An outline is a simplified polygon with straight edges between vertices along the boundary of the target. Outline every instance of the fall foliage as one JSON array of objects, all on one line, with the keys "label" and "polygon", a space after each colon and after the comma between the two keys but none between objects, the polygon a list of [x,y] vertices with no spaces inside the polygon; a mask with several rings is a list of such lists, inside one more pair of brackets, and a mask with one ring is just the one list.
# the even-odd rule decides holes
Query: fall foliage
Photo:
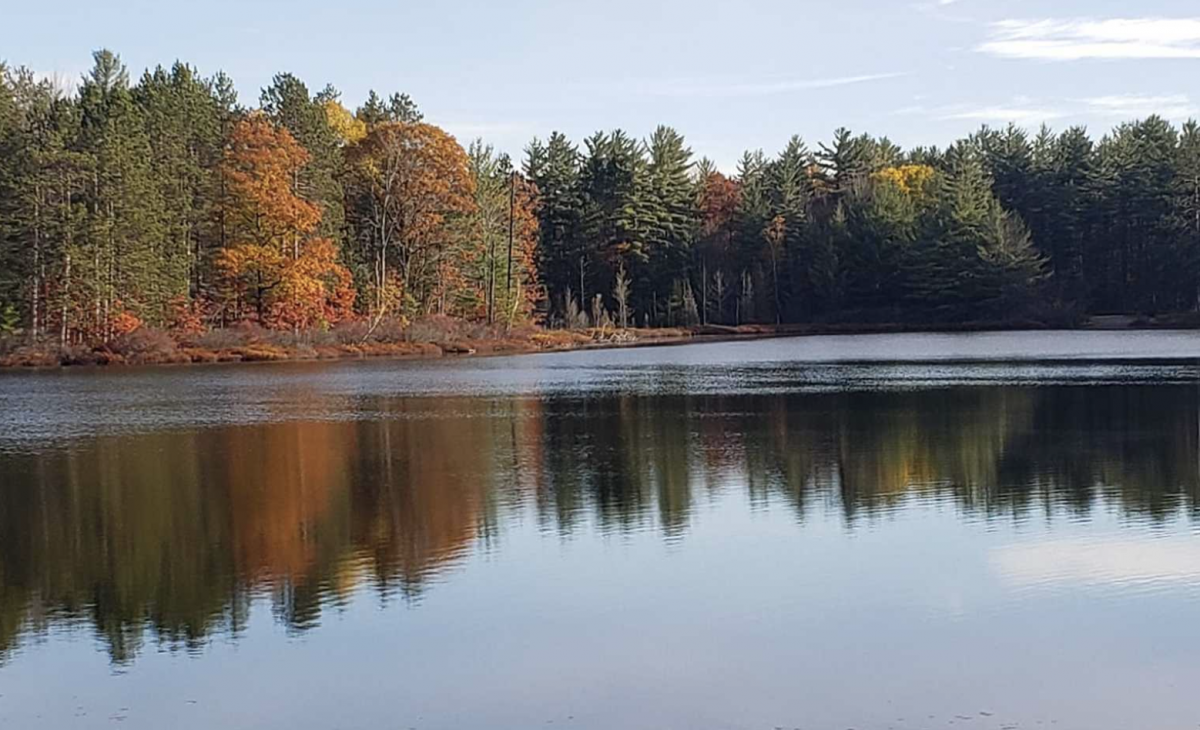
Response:
[{"label": "fall foliage", "polygon": [[371,129],[363,140],[352,148],[349,156],[351,213],[371,255],[372,271],[371,283],[375,313],[380,316],[394,308],[411,315],[445,311],[447,295],[460,279],[460,262],[450,257],[450,219],[473,211],[474,182],[469,173],[467,155],[453,138],[433,125],[417,122],[382,122]]},{"label": "fall foliage", "polygon": [[233,130],[222,167],[228,181],[232,215],[231,244],[217,255],[216,266],[225,287],[229,315],[236,321],[250,316],[268,326],[298,329],[331,324],[351,315],[355,296],[350,272],[339,262],[338,248],[331,240],[311,236],[320,222],[320,208],[297,193],[298,174],[310,157],[286,129],[276,127],[259,115],[240,122]]}]

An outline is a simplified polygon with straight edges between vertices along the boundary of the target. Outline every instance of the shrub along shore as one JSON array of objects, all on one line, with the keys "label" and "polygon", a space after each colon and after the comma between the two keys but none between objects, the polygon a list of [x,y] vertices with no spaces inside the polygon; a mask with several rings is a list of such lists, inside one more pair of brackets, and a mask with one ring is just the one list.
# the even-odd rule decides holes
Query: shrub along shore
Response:
[{"label": "shrub along shore", "polygon": [[329,330],[297,331],[273,330],[247,324],[231,328],[189,333],[170,332],[144,326],[98,346],[78,346],[38,343],[0,342],[0,367],[30,367],[148,365],[233,362],[255,362],[387,358],[397,359],[557,351],[626,344],[689,340],[695,333],[685,328],[633,329],[594,328],[573,330],[549,330],[530,325],[510,328],[478,324],[443,316],[433,316],[405,326],[390,320],[374,327],[363,321],[345,323]]},{"label": "shrub along shore", "polygon": [[169,332],[144,326],[104,344],[93,346],[65,346],[0,339],[0,368],[52,368],[70,366],[107,366],[302,361],[379,358],[403,359],[522,354],[604,348],[649,346],[812,335],[1067,329],[1200,329],[1200,313],[1154,317],[1099,317],[1072,323],[1037,321],[987,321],[934,325],[891,323],[749,324],[737,326],[708,325],[668,328],[611,328],[547,329],[528,324],[517,327],[489,326],[443,316],[430,317],[407,325],[389,321],[373,327],[359,321],[320,331],[287,332],[246,325],[225,329],[188,333]]}]

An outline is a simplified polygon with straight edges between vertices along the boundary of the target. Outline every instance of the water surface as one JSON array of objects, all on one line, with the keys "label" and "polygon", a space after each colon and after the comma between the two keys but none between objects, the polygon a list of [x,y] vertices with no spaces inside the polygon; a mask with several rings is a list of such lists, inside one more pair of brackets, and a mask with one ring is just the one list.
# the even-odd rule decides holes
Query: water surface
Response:
[{"label": "water surface", "polygon": [[0,374],[0,727],[25,728],[533,728],[1196,728],[1200,721],[1193,690],[1200,682],[1200,333],[1072,333],[824,337],[468,360],[226,366]]}]

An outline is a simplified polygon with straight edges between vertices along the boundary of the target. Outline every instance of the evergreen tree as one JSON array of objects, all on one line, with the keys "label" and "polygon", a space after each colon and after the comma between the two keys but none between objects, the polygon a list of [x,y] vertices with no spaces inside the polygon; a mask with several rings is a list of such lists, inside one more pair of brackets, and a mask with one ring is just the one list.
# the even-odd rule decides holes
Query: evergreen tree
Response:
[{"label": "evergreen tree", "polygon": [[580,175],[581,211],[579,234],[582,246],[579,263],[581,295],[609,294],[616,270],[623,263],[635,280],[644,280],[655,228],[661,216],[654,199],[649,193],[649,168],[644,145],[619,129],[609,134],[598,132],[585,142],[586,149]]},{"label": "evergreen tree", "polygon": [[[536,186],[538,191],[537,212],[539,223],[538,265],[541,272],[551,307],[565,316],[566,296],[578,283],[579,265],[586,253],[581,245],[580,229],[583,203],[580,186],[581,158],[577,148],[562,134],[554,132],[544,144],[536,139],[528,146],[524,173]],[[575,296],[586,297],[583,291],[575,291]],[[580,310],[584,308],[580,299],[576,304]]]},{"label": "evergreen tree", "polygon": [[793,136],[778,157],[770,162],[766,169],[767,192],[770,219],[782,221],[782,235],[778,249],[778,299],[782,310],[779,315],[797,317],[813,310],[815,295],[814,281],[820,276],[814,268],[815,257],[829,253],[824,249],[831,244],[827,237],[813,236],[808,227],[809,208],[813,203],[814,190],[811,174],[815,161],[805,144],[798,136]]},{"label": "evergreen tree", "polygon": [[1183,123],[1180,133],[1173,189],[1174,195],[1173,206],[1179,259],[1184,265],[1182,271],[1176,272],[1184,277],[1177,285],[1180,289],[1178,307],[1184,307],[1189,295],[1195,295],[1195,304],[1200,307],[1200,124],[1193,120]]},{"label": "evergreen tree", "polygon": [[218,213],[220,181],[216,173],[224,142],[224,116],[229,112],[215,92],[214,82],[201,79],[195,70],[177,62],[169,71],[159,67],[145,74],[134,92],[135,99],[144,114],[152,151],[152,172],[165,208],[164,226],[166,231],[164,263],[174,281],[171,287],[196,299],[209,287],[204,275],[206,262],[220,246],[219,232],[212,224]]},{"label": "evergreen tree", "polygon": [[828,194],[837,199],[847,194],[873,170],[873,166],[882,166],[886,164],[875,153],[874,145],[868,136],[855,137],[848,129],[841,128],[836,131],[831,145],[822,143],[816,157],[821,169]]},{"label": "evergreen tree", "polygon": [[186,258],[168,244],[165,203],[152,166],[153,150],[144,111],[137,103],[128,84],[128,75],[118,56],[108,51],[97,51],[93,71],[85,78],[80,90],[81,125],[79,145],[90,164],[92,173],[87,190],[88,217],[86,235],[68,254],[75,260],[77,288],[70,294],[81,323],[92,335],[107,339],[114,334],[114,319],[127,310],[152,324],[165,322],[169,300],[188,292]]},{"label": "evergreen tree", "polygon": [[[648,144],[647,188],[644,193],[647,231],[646,269],[639,281],[635,274],[632,302],[636,312],[647,312],[654,308],[658,293],[668,291],[671,280],[688,267],[692,256],[692,249],[698,229],[697,191],[692,176],[691,150],[686,147],[683,137],[669,127],[659,126],[651,137]],[[651,312],[652,318],[657,318],[658,312]]]},{"label": "evergreen tree", "polygon": [[366,102],[356,110],[355,116],[369,127],[389,122],[396,122],[415,123],[423,121],[423,115],[419,110],[415,102],[406,94],[395,93],[385,101],[375,91],[370,90]]},{"label": "evergreen tree", "polygon": [[18,222],[21,216],[20,191],[26,172],[24,162],[28,140],[27,124],[18,103],[16,88],[19,78],[0,62],[0,308],[25,306],[26,300],[23,283],[31,267],[23,253],[23,232]]},{"label": "evergreen tree", "polygon": [[779,306],[778,275],[779,263],[775,247],[765,234],[772,222],[771,205],[765,155],[760,151],[745,153],[739,162],[737,172],[740,194],[733,222],[735,233],[734,254],[736,267],[748,273],[760,298],[753,306],[754,312],[774,322],[780,318]]},{"label": "evergreen tree", "polygon": [[1173,274],[1189,267],[1170,226],[1174,185],[1174,169],[1178,139],[1177,133],[1163,118],[1151,117],[1144,121],[1122,125],[1099,144],[1091,182],[1095,198],[1093,214],[1098,222],[1087,257],[1090,271],[1085,272],[1092,286],[1092,306],[1101,310],[1155,312],[1180,306],[1182,301],[1192,302],[1192,292],[1184,290]]}]

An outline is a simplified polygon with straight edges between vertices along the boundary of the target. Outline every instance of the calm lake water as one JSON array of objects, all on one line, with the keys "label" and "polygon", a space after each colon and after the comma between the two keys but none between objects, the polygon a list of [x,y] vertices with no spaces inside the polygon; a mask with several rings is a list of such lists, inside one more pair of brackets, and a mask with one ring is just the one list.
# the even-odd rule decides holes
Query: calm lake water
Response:
[{"label": "calm lake water", "polygon": [[286,729],[772,728],[1195,729],[1200,721],[1200,333],[1047,333],[802,338],[488,359],[78,371],[0,374],[0,728]]}]

